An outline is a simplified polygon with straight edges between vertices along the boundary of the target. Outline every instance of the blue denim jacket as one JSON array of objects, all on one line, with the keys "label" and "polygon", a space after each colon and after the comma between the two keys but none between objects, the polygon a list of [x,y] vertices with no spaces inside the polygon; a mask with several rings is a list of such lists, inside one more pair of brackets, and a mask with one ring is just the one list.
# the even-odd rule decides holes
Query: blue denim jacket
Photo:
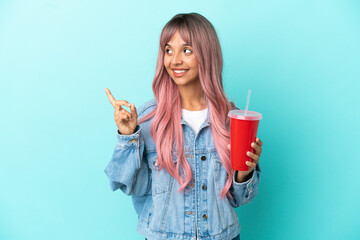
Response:
[{"label": "blue denim jacket", "polygon": [[[221,199],[220,194],[226,182],[227,173],[221,162],[213,141],[209,125],[209,112],[207,118],[202,124],[199,131],[196,135],[192,129],[185,120],[181,120],[185,140],[184,145],[185,156],[192,169],[193,178],[189,184],[182,193],[178,192],[180,185],[164,168],[159,172],[157,165],[157,158],[156,145],[150,135],[151,119],[137,126],[135,132],[131,135],[121,135],[117,130],[117,143],[110,161],[104,170],[110,181],[110,186],[113,191],[119,189],[127,195],[132,196],[133,204],[138,216],[137,231],[149,240],[200,239],[223,240],[234,239],[240,232],[240,226],[237,214],[234,209],[253,200],[257,193],[261,170],[258,163],[250,179],[243,183],[236,183],[234,174],[232,186],[230,190],[234,200]],[[156,99],[151,99],[138,109],[138,118],[143,117],[154,109],[156,105]],[[176,149],[172,153],[174,162],[177,161]]]}]

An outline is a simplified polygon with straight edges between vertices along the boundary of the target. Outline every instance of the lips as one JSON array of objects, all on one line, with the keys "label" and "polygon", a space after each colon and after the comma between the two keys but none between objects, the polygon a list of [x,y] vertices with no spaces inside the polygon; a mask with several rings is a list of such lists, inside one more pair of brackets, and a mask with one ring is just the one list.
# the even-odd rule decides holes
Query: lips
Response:
[{"label": "lips", "polygon": [[188,71],[188,69],[173,69],[173,73],[175,77],[181,77],[185,75]]}]

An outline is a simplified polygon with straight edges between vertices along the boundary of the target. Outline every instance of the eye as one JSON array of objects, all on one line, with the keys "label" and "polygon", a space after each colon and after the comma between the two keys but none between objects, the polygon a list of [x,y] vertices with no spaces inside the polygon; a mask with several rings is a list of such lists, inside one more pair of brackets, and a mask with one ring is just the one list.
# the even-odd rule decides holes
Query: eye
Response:
[{"label": "eye", "polygon": [[164,50],[166,51],[164,52],[169,53],[168,50],[172,50],[168,48]]},{"label": "eye", "polygon": [[193,51],[189,49],[185,49],[184,51],[188,50],[190,54],[192,52]]}]

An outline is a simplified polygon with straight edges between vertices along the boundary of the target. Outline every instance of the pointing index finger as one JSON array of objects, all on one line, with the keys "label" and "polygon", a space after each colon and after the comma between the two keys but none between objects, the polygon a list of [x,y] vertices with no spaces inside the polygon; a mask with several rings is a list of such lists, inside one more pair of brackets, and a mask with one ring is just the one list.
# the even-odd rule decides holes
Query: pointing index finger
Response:
[{"label": "pointing index finger", "polygon": [[113,106],[115,109],[115,104],[116,100],[115,99],[108,88],[105,88],[105,91],[107,95],[110,102]]}]

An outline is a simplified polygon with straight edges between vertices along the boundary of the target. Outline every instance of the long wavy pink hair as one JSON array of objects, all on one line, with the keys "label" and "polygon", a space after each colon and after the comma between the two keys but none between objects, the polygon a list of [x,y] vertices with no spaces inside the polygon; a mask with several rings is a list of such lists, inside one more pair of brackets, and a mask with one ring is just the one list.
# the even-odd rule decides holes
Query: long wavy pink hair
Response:
[{"label": "long wavy pink hair", "polygon": [[[190,166],[185,157],[183,146],[183,134],[181,122],[181,100],[178,88],[167,72],[164,66],[164,62],[165,44],[169,42],[173,35],[178,30],[183,40],[192,46],[195,55],[198,61],[199,78],[205,98],[209,108],[211,133],[219,156],[228,174],[228,179],[221,193],[221,197],[227,196],[232,197],[229,191],[232,183],[232,178],[235,171],[231,168],[230,153],[227,146],[230,142],[229,122],[230,120],[227,115],[230,110],[235,108],[234,104],[229,102],[225,94],[222,81],[222,76],[223,62],[221,49],[216,32],[212,24],[204,17],[197,13],[190,13],[188,14],[176,14],[164,27],[160,36],[160,43],[155,76],[153,80],[152,87],[157,104],[156,108],[147,115],[139,119],[138,124],[142,123],[153,117],[150,133],[155,142],[158,155],[158,161],[161,170],[165,167],[168,173],[172,175],[179,183],[180,187],[179,192],[183,191],[192,178],[192,174]],[[172,152],[175,145],[177,150],[178,164],[175,165],[172,158]],[[180,169],[184,172],[185,180],[180,177]]]}]

